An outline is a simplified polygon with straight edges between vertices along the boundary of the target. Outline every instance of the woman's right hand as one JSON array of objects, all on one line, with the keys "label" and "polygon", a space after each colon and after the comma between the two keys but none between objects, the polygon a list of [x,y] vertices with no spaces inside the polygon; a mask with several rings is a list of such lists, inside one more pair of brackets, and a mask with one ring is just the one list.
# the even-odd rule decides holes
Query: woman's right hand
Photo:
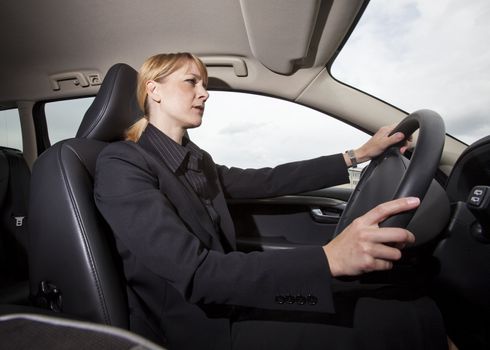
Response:
[{"label": "woman's right hand", "polygon": [[367,272],[391,269],[394,261],[401,259],[401,250],[406,244],[415,242],[415,236],[406,229],[391,227],[380,228],[378,224],[390,216],[405,211],[417,208],[420,203],[420,199],[413,197],[407,197],[394,200],[380,204],[362,216],[356,219],[337,236],[323,248],[327,258],[332,276],[355,276]]}]

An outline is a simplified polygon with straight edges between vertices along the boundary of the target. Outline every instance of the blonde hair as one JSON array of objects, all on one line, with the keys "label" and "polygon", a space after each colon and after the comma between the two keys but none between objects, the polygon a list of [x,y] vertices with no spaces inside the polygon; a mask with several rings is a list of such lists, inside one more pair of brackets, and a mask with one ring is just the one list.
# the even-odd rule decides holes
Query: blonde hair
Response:
[{"label": "blonde hair", "polygon": [[137,96],[139,107],[144,113],[143,117],[127,129],[125,139],[135,142],[139,140],[148,123],[149,117],[148,118],[149,111],[147,97],[146,85],[149,80],[152,80],[161,82],[168,76],[181,68],[186,64],[193,63],[197,66],[205,85],[207,85],[208,77],[206,66],[198,57],[190,53],[184,52],[182,53],[158,54],[150,57],[145,61],[140,69],[138,76],[137,91]]}]

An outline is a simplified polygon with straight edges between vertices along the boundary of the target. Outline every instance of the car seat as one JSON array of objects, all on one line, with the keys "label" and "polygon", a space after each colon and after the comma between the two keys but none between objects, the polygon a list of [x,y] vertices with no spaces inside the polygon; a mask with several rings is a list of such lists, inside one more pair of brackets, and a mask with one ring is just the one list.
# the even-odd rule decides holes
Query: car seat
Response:
[{"label": "car seat", "polygon": [[26,303],[28,294],[27,281],[28,277],[26,248],[27,244],[27,234],[26,223],[28,199],[29,195],[30,171],[21,151],[6,147],[0,147],[0,304],[13,303]]},{"label": "car seat", "polygon": [[75,138],[61,141],[46,150],[33,164],[31,182],[31,198],[28,212],[30,243],[28,251],[30,296],[34,305],[42,307],[88,321],[126,328],[129,322],[122,263],[116,250],[112,232],[96,208],[93,195],[93,177],[98,154],[107,144],[121,139],[126,129],[142,115],[137,105],[136,96],[137,71],[125,64],[116,64],[108,71],[97,95],[85,114]]}]

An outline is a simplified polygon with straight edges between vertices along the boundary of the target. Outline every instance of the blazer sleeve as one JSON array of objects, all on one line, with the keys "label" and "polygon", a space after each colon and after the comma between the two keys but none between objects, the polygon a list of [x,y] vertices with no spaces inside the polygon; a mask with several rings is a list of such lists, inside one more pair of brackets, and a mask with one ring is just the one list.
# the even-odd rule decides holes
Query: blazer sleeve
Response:
[{"label": "blazer sleeve", "polygon": [[299,193],[310,191],[342,184],[350,182],[347,169],[342,153],[303,161],[287,163],[273,168],[251,169],[242,169],[234,167],[229,168],[225,166],[217,166],[217,171],[225,196],[229,198],[261,198]]},{"label": "blazer sleeve", "polygon": [[112,229],[117,240],[125,246],[137,261],[159,278],[164,279],[175,288],[191,303],[231,305],[268,309],[333,312],[331,277],[326,257],[321,247],[307,247],[291,250],[245,253],[237,252],[225,253],[207,249],[188,225],[179,215],[174,205],[158,187],[158,181],[145,159],[128,143],[120,143],[107,146],[97,161],[94,192],[98,208]]}]

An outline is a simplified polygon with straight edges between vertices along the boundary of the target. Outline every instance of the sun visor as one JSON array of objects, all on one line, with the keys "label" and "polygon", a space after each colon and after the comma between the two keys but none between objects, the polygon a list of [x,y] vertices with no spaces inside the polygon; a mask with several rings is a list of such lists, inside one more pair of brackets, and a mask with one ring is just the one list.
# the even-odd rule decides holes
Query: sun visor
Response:
[{"label": "sun visor", "polygon": [[296,62],[307,56],[311,40],[317,21],[321,0],[301,0],[295,1],[273,0],[240,0],[242,12],[252,52],[261,63],[273,71],[283,74],[290,74],[293,70]]},{"label": "sun visor", "polygon": [[240,0],[241,9],[251,50],[254,56],[267,68],[277,73],[288,75],[300,68],[307,68],[325,65],[336,53],[363,6],[365,0],[269,0]]}]

